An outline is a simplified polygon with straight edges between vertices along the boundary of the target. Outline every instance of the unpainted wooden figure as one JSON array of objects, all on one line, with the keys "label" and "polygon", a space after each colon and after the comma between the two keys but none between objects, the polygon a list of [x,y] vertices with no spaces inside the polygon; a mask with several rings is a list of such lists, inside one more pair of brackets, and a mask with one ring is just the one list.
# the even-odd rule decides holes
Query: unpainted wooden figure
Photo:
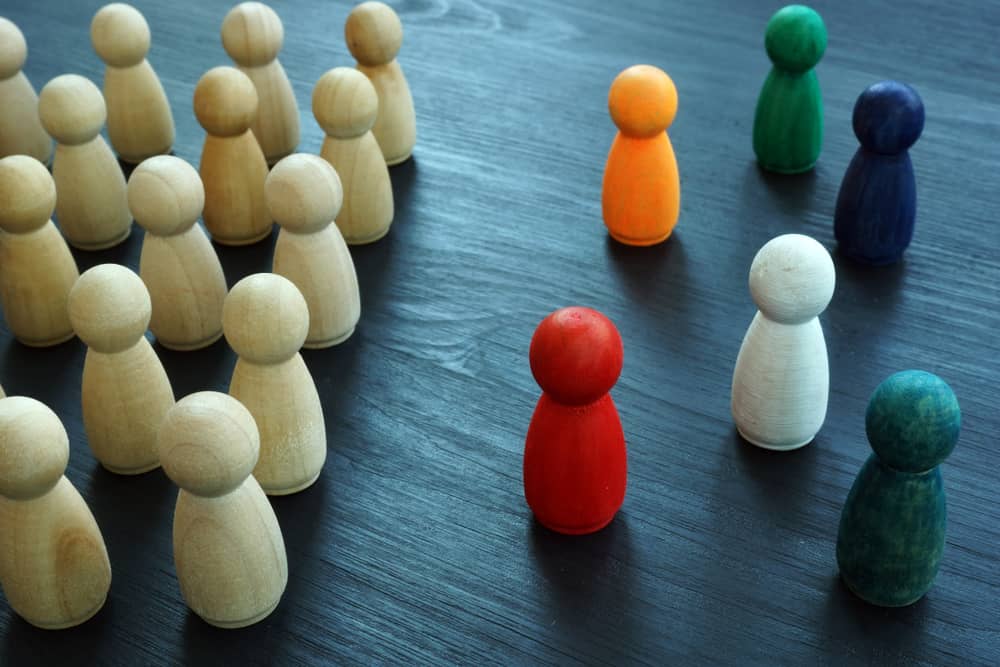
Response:
[{"label": "unpainted wooden figure", "polygon": [[4,103],[3,112],[0,116],[0,159],[9,155],[27,155],[47,164],[52,156],[52,140],[41,125],[38,113],[38,97],[32,85],[22,70],[27,57],[27,44],[23,34],[15,24],[6,18],[0,17],[0,84],[0,98]]}]

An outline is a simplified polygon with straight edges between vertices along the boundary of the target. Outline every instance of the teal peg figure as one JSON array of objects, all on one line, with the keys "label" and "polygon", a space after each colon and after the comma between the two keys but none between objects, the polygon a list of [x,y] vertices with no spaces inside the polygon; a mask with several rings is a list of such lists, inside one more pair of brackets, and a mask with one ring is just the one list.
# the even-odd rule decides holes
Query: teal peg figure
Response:
[{"label": "teal peg figure", "polygon": [[959,437],[961,414],[955,394],[945,382],[933,374],[917,370],[909,370],[894,374],[881,383],[871,397],[866,414],[866,433],[874,452],[861,469],[849,493],[841,515],[836,551],[841,577],[850,590],[868,603],[884,607],[900,607],[914,603],[928,591],[936,577],[944,547],[946,526],[946,504],[942,477],[938,466],[952,451]]},{"label": "teal peg figure", "polygon": [[756,108],[753,135],[753,147],[760,166],[769,171],[787,174],[804,172],[813,168],[820,154],[823,138],[823,112],[821,91],[814,68],[825,53],[827,38],[826,28],[819,14],[812,9],[802,5],[789,5],[775,13],[766,27],[765,47],[773,66],[763,85]]}]

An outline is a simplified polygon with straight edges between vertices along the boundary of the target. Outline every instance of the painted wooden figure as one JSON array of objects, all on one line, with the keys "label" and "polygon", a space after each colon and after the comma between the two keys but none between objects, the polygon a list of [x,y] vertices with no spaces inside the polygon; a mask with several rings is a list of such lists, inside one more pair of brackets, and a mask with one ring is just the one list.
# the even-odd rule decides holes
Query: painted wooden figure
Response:
[{"label": "painted wooden figure", "polygon": [[326,458],[327,444],[322,407],[314,381],[299,352],[309,330],[309,311],[305,300],[293,283],[280,275],[261,273],[246,277],[233,287],[226,299],[223,314],[224,335],[238,357],[228,392],[244,404],[254,417],[260,430],[260,458],[253,470],[254,476],[268,495],[286,495],[305,489],[317,480]]},{"label": "painted wooden figure", "polygon": [[612,520],[624,500],[627,473],[626,444],[619,416],[609,392],[619,376],[623,362],[622,340],[613,323],[599,312],[584,307],[568,307],[553,312],[540,323],[532,339],[529,354],[532,373],[543,391],[535,409],[526,438],[523,465],[524,495],[537,520],[549,529],[566,534],[583,534],[598,531]]},{"label": "painted wooden figure", "polygon": [[867,264],[882,265],[898,261],[912,239],[916,213],[916,184],[908,150],[920,136],[924,125],[924,106],[917,92],[906,84],[893,81],[883,81],[868,87],[858,98],[853,111],[853,129],[861,145],[856,152],[844,176],[837,199],[834,220],[834,231],[839,251],[848,257]]},{"label": "painted wooden figure", "polygon": [[673,149],[666,131],[675,117],[678,102],[676,88],[666,72],[649,65],[636,65],[621,72],[612,83],[609,96],[609,110],[613,121],[619,129],[608,155],[602,186],[602,208],[604,221],[611,236],[620,242],[631,245],[646,246],[662,242],[670,236],[677,222],[680,208],[680,186],[678,169]]},{"label": "painted wooden figure", "polygon": [[174,403],[174,397],[169,380],[159,359],[144,335],[150,320],[151,304],[149,295],[140,278],[126,267],[116,264],[102,264],[89,269],[78,280],[69,296],[69,315],[76,333],[88,347],[84,365],[81,394],[84,429],[94,456],[110,472],[129,475],[143,473],[160,466],[156,445],[156,435],[163,417]]},{"label": "painted wooden figure", "polygon": [[959,437],[961,418],[959,405],[951,388],[937,376],[923,371],[911,370],[895,373],[878,386],[870,400],[865,418],[867,436],[874,452],[861,469],[850,491],[842,511],[836,550],[841,577],[848,588],[865,601],[878,606],[897,607],[915,603],[930,589],[936,576],[945,545],[946,521],[946,503],[943,481],[939,466],[951,453]]},{"label": "painted wooden figure", "polygon": [[372,131],[380,147],[387,164],[391,166],[405,161],[411,156],[416,140],[416,121],[412,96],[405,76],[396,58],[402,43],[403,35],[402,26],[398,16],[392,8],[382,2],[368,1],[356,6],[350,13],[345,25],[345,36],[348,48],[358,63],[357,68],[371,80],[378,94],[378,105],[377,116]]},{"label": "painted wooden figure", "polygon": [[58,416],[41,402],[27,397],[9,397],[0,400],[0,584],[12,609],[30,624],[45,629],[61,629],[79,625],[94,616],[104,606],[111,583],[111,568],[103,536],[87,504],[64,474],[69,456],[68,436]]},{"label": "painted wooden figure", "polygon": [[823,110],[821,90],[814,69],[824,54],[827,42],[826,28],[820,15],[810,8],[802,5],[788,5],[774,14],[766,27],[765,47],[773,66],[761,89],[754,118],[753,147],[760,166],[768,171],[790,174],[804,172],[813,168],[820,154],[823,141]]},{"label": "painted wooden figure", "polygon": [[111,145],[124,162],[136,164],[149,157],[170,152],[175,136],[174,122],[165,91],[157,75],[146,58],[151,42],[150,29],[144,17],[136,8],[124,3],[114,3],[103,6],[95,15],[91,24],[91,40],[94,49],[106,65],[103,92],[107,108],[107,124]]},{"label": "painted wooden figure", "polygon": [[767,449],[788,450],[799,448],[811,442],[825,421],[829,388],[829,366],[825,340],[818,316],[830,302],[835,288],[835,269],[829,254],[823,246],[809,236],[788,234],[772,239],[759,250],[752,263],[749,280],[750,292],[759,309],[746,333],[739,351],[732,380],[732,414],[739,432],[748,442]]},{"label": "painted wooden figure", "polygon": [[182,159],[172,156],[159,156],[146,160],[133,171],[128,183],[128,197],[130,209],[138,224],[146,230],[140,258],[139,273],[149,292],[152,305],[150,328],[160,344],[172,350],[196,350],[212,344],[222,336],[222,309],[227,287],[221,264],[205,232],[196,223],[201,214],[205,199],[202,182],[194,168]]},{"label": "painted wooden figure", "polygon": [[127,206],[125,177],[117,160],[100,133],[107,117],[105,102],[100,89],[86,78],[76,75],[62,75],[51,80],[42,89],[39,99],[39,115],[44,128],[57,142],[52,170],[57,192],[56,217],[63,234],[70,244],[83,250],[96,250],[108,248],[123,242],[130,235],[132,219]]},{"label": "painted wooden figure", "polygon": [[329,70],[321,77],[314,88],[312,103],[313,114],[326,135],[319,154],[336,169],[341,181],[344,195],[343,205],[336,219],[336,224],[348,245],[358,245],[378,241],[388,232],[394,216],[394,202],[389,172],[383,156],[371,130],[377,116],[378,96],[369,79],[355,69],[340,67]]},{"label": "painted wooden figure", "polygon": [[3,111],[0,115],[0,158],[12,155],[27,155],[47,164],[52,156],[52,140],[41,125],[38,112],[38,97],[32,85],[22,70],[27,56],[27,43],[20,29],[6,18],[0,17],[0,42],[3,46],[0,56],[0,98],[3,102]]},{"label": "painted wooden figure", "polygon": [[50,219],[56,204],[55,183],[45,166],[34,158],[24,155],[15,155],[0,159],[0,241],[0,299],[7,324],[14,336],[23,344],[38,347],[55,345],[69,340],[74,334],[68,312],[68,296],[79,275],[75,261],[65,241]]},{"label": "painted wooden figure", "polygon": [[225,394],[206,391],[185,396],[168,412],[159,431],[158,444],[165,474],[180,487],[173,520],[173,546],[175,567],[182,595],[190,608],[207,623],[222,628],[240,628],[262,621],[276,608],[285,589],[288,573],[285,545],[274,511],[258,483],[250,474],[259,456],[259,434],[253,417],[239,401]]},{"label": "painted wooden figure", "polygon": [[285,71],[277,57],[283,45],[283,24],[273,9],[261,2],[242,2],[231,9],[223,21],[221,36],[224,48],[240,70],[250,78],[254,85],[259,99],[258,113],[250,126],[269,165],[294,152],[300,140],[299,112],[293,89]]}]

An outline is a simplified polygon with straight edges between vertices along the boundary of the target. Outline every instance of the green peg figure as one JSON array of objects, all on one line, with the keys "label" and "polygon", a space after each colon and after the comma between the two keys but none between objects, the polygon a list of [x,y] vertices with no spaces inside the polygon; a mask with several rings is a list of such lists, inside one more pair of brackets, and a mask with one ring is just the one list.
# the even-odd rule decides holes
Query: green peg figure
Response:
[{"label": "green peg figure", "polygon": [[867,436],[874,452],[861,469],[850,491],[842,511],[836,550],[841,577],[850,590],[868,603],[884,607],[902,607],[916,602],[930,589],[936,576],[945,543],[946,503],[942,477],[938,466],[952,451],[959,437],[961,414],[955,394],[945,382],[933,374],[915,369],[894,374],[881,383],[871,397],[865,417]]},{"label": "green peg figure", "polygon": [[826,28],[819,14],[812,9],[802,5],[788,5],[774,14],[767,25],[765,47],[773,66],[761,90],[754,118],[753,145],[759,164],[768,171],[787,174],[804,172],[813,168],[821,151],[823,135],[823,113],[821,92],[814,68],[823,56],[827,41]]}]

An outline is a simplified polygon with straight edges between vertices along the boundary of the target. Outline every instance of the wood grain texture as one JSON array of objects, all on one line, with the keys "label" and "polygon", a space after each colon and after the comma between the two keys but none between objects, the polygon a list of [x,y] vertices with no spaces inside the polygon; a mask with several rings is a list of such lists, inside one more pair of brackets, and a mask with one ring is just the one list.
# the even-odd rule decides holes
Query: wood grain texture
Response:
[{"label": "wood grain texture", "polygon": [[[777,5],[760,0],[681,2],[394,0],[407,36],[399,56],[413,94],[421,134],[412,159],[391,170],[397,212],[391,233],[376,244],[351,248],[366,309],[354,336],[340,347],[303,352],[323,402],[329,445],[324,472],[309,490],[272,500],[288,551],[289,585],[275,613],[249,631],[217,631],[186,610],[173,571],[170,530],[176,489],[160,472],[129,479],[107,474],[87,452],[79,414],[80,341],[36,351],[0,337],[0,376],[8,393],[32,395],[54,407],[70,431],[72,452],[68,474],[92,507],[106,540],[115,576],[106,607],[91,622],[57,636],[32,629],[0,603],[0,656],[11,666],[45,660],[97,664],[524,663],[688,663],[994,664],[1000,661],[1000,539],[996,391],[1000,368],[1000,259],[996,252],[999,92],[995,77],[1000,6],[975,2],[817,2],[830,38],[817,72],[824,94],[825,144],[815,170],[796,178],[763,174],[755,163],[751,133],[756,97],[771,65],[763,49],[764,26]],[[855,99],[866,86],[889,76],[914,85],[925,102],[928,124],[911,151],[918,187],[916,234],[902,263],[879,270],[859,267],[836,256],[838,288],[822,318],[832,367],[829,409],[824,428],[810,447],[779,455],[748,446],[736,436],[729,410],[729,384],[740,341],[756,309],[747,292],[747,273],[756,250],[779,233],[804,232],[833,249],[832,216],[840,180],[858,144],[849,123]],[[844,589],[836,572],[835,545],[840,509],[865,458],[864,411],[871,392],[889,373],[914,366],[936,373],[954,388],[965,416],[960,443],[943,467],[950,523],[940,573],[930,593],[912,607],[895,611],[870,608]],[[563,538],[536,526],[522,496],[521,465],[525,435],[539,390],[528,369],[528,343],[541,317],[574,302],[599,309],[613,320],[624,338],[625,366],[612,395],[621,415],[629,453],[629,487],[620,513],[606,529],[588,538]],[[615,130],[607,111],[608,86],[619,71],[641,61],[664,67],[676,84],[681,105],[670,131],[685,193],[672,239],[651,249],[626,248],[609,240],[599,209],[602,170]],[[203,135],[190,109],[194,84],[207,68],[227,61],[215,33],[231,2],[136,2],[154,33],[151,55],[175,112],[178,156],[196,165]],[[37,84],[74,67],[96,79],[102,65],[90,48],[87,26],[99,2],[38,1],[4,6],[30,43],[26,74]],[[333,66],[354,64],[339,35],[351,3],[275,2],[286,31],[281,58],[303,112],[318,78]],[[195,353],[157,349],[178,397],[203,389],[225,391],[236,359],[223,341]],[[217,248],[229,283],[269,267],[271,244]],[[123,245],[102,253],[75,253],[81,269],[107,260],[137,266],[142,233],[138,228]],[[303,113],[301,151],[318,153],[324,134]]]}]

